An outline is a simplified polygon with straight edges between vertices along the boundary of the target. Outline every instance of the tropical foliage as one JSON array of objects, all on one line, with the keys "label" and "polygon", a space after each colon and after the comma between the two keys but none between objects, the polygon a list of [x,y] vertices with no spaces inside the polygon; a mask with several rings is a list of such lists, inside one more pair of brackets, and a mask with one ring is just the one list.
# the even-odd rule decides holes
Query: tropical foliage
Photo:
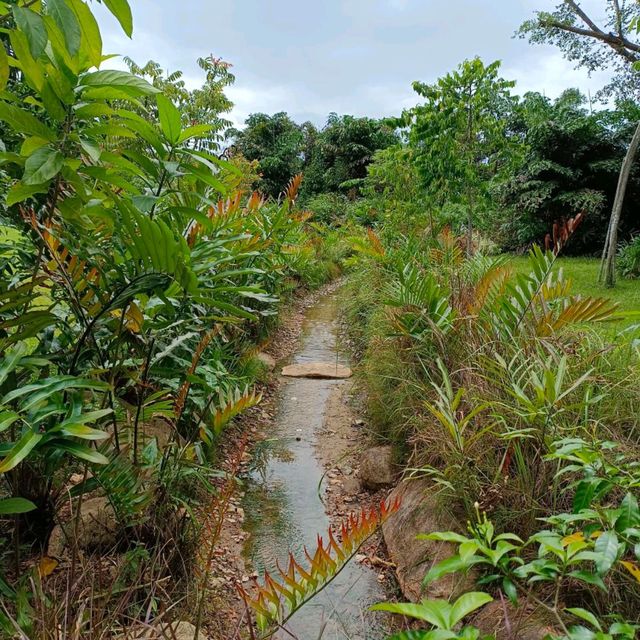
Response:
[{"label": "tropical foliage", "polygon": [[[30,603],[52,613],[56,626],[82,624],[82,609],[55,620],[56,607],[40,589],[29,595],[30,574],[21,561],[45,543],[65,504],[71,499],[77,525],[83,498],[105,495],[116,515],[124,546],[135,547],[156,540],[147,554],[150,570],[157,580],[178,563],[188,562],[187,543],[195,537],[197,521],[179,513],[191,513],[201,496],[213,490],[214,467],[224,430],[237,414],[261,401],[250,372],[240,364],[277,311],[278,298],[299,284],[319,285],[340,267],[316,253],[321,227],[311,228],[295,203],[302,176],[291,177],[278,202],[229,190],[239,169],[214,154],[221,128],[220,114],[229,109],[221,90],[229,82],[228,65],[210,58],[200,62],[208,77],[202,90],[187,92],[177,76],[165,78],[154,63],[128,72],[105,69],[99,29],[88,5],[80,0],[60,0],[3,7],[6,35],[1,57],[3,90],[0,100],[0,119],[5,146],[1,159],[7,186],[2,230],[7,239],[0,251],[0,513],[14,546],[3,550],[0,587],[11,608],[0,613],[5,632],[20,627],[28,634],[45,619],[36,617]],[[130,12],[126,3],[106,3],[130,34]],[[73,560],[70,574],[79,569],[77,540],[65,529]],[[152,556],[167,544],[171,547],[159,563]]]},{"label": "tropical foliage", "polygon": [[[552,100],[534,92],[518,98],[496,62],[469,59],[433,83],[414,82],[421,103],[388,120],[331,113],[323,126],[296,123],[286,112],[250,115],[242,130],[232,128],[227,90],[235,80],[230,63],[210,55],[197,60],[204,81],[195,89],[177,72],[124,59],[129,71],[112,69],[91,4],[83,0],[19,0],[0,4],[0,592],[0,634],[10,637],[124,637],[131,625],[163,626],[179,602],[201,626],[213,566],[248,444],[238,417],[261,403],[267,373],[255,355],[292,297],[347,273],[343,323],[353,348],[374,439],[391,444],[410,477],[425,480],[450,516],[469,525],[447,532],[425,531],[422,538],[451,545],[451,555],[428,569],[424,585],[461,572],[475,582],[466,592],[414,603],[386,602],[373,608],[417,621],[394,636],[396,640],[490,639],[473,620],[483,608],[499,604],[506,617],[525,602],[544,612],[550,639],[635,638],[640,614],[639,409],[640,344],[632,313],[622,328],[618,304],[600,295],[579,295],[557,261],[561,252],[593,253],[605,246],[604,281],[613,285],[613,257],[622,278],[640,277],[640,228],[634,215],[640,183],[634,154],[640,138],[637,92],[640,16],[633,2],[607,2],[602,30],[574,0],[567,0],[523,25],[519,35],[558,46],[569,59],[592,70],[612,67],[616,81],[603,92],[617,100],[598,110],[575,88]],[[351,515],[302,559],[290,555],[288,566],[238,589],[250,638],[271,636],[336,577],[366,541],[402,506],[383,500],[378,508]],[[105,543],[83,520],[86,506],[99,502],[114,536]],[[126,0],[103,0],[126,36],[132,36],[132,12]],[[527,253],[528,266],[517,270],[501,249]],[[117,549],[119,561],[105,570],[107,546]]]},{"label": "tropical foliage", "polygon": [[[360,348],[371,417],[382,441],[391,441],[406,458],[410,475],[430,479],[443,507],[461,521],[477,522],[469,535],[425,533],[429,539],[461,544],[459,554],[434,566],[424,580],[429,583],[451,572],[474,570],[484,594],[471,593],[467,605],[428,599],[420,604],[380,605],[377,609],[414,617],[432,625],[423,632],[406,632],[397,638],[482,638],[479,628],[454,626],[464,617],[493,598],[512,598],[515,604],[532,599],[554,616],[559,634],[548,637],[582,638],[576,615],[589,623],[590,632],[633,637],[638,607],[622,605],[618,592],[638,593],[635,529],[637,431],[634,410],[639,398],[631,379],[619,371],[638,368],[637,350],[625,334],[594,329],[616,320],[616,306],[605,299],[572,295],[570,282],[556,266],[556,257],[579,226],[579,218],[554,231],[553,251],[531,250],[528,269],[514,274],[504,257],[465,256],[465,242],[445,229],[435,236],[418,228],[402,238],[392,223],[356,246],[363,262],[345,299],[353,335]],[[622,442],[634,452],[628,458],[613,441]],[[581,604],[563,610],[557,599]],[[544,582],[554,583],[556,601]]]}]

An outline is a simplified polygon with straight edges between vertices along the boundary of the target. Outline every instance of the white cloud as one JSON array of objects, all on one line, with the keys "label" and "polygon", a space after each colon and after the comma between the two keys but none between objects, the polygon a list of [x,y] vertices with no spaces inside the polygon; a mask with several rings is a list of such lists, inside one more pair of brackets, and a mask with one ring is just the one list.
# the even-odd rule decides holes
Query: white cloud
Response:
[{"label": "white cloud", "polygon": [[[464,59],[478,54],[487,62],[502,58],[504,77],[518,80],[517,93],[535,90],[554,97],[566,88],[576,86],[593,94],[607,81],[606,73],[588,78],[585,72],[574,70],[555,48],[533,45],[511,37],[519,24],[537,9],[552,9],[558,0],[362,0],[325,0],[321,3],[301,3],[296,0],[228,0],[183,0],[179,3],[162,0],[136,0],[132,4],[134,15],[134,38],[129,40],[102,4],[92,4],[103,30],[104,50],[130,56],[141,65],[151,58],[169,71],[182,70],[187,87],[199,86],[202,76],[195,59],[212,53],[232,63],[237,82],[227,93],[236,104],[231,119],[241,125],[250,113],[286,111],[297,121],[311,120],[320,126],[331,111],[373,116],[393,115],[418,102],[410,84],[415,80],[430,82],[453,69]],[[107,62],[108,66],[124,68],[122,59]],[[595,6],[603,0],[583,0],[586,6]]]},{"label": "white cloud", "polygon": [[551,98],[557,98],[566,88],[577,88],[587,95],[595,95],[610,79],[610,74],[605,71],[594,74],[590,77],[584,69],[575,69],[572,63],[563,58],[559,52],[542,48],[536,50],[538,55],[529,57],[524,65],[513,64],[502,66],[502,75],[508,79],[514,79],[518,82],[514,91],[521,95],[530,91],[539,92]]}]

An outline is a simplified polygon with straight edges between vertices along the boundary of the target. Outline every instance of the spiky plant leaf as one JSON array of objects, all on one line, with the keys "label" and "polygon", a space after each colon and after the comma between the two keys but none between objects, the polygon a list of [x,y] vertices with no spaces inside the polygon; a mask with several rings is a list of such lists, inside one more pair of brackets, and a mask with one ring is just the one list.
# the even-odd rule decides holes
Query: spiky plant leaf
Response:
[{"label": "spiky plant leaf", "polygon": [[267,571],[256,593],[250,593],[243,587],[239,587],[241,595],[256,616],[256,622],[262,631],[281,626],[299,609],[332,580],[333,580],[355,554],[361,546],[401,505],[397,498],[393,503],[381,502],[379,509],[373,509],[368,512],[364,510],[359,514],[352,514],[342,524],[337,538],[332,528],[329,529],[327,540],[318,535],[316,549],[312,554],[305,547],[306,567],[303,567],[290,553],[288,567],[284,569],[277,565],[278,574],[274,577]]}]

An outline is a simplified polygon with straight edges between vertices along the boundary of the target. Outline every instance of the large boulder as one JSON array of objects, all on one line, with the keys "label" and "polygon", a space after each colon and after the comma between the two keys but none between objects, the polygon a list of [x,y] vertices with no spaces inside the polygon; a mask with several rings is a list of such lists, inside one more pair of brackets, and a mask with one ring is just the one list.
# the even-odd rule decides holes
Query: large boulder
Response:
[{"label": "large boulder", "polygon": [[106,497],[96,497],[83,501],[80,509],[80,513],[76,528],[75,515],[62,526],[58,525],[53,530],[49,540],[48,555],[57,557],[61,555],[66,547],[72,545],[75,538],[78,548],[84,551],[109,550],[117,545],[120,528],[113,508]]},{"label": "large boulder", "polygon": [[555,636],[559,633],[550,623],[549,616],[541,608],[520,603],[519,607],[514,607],[511,603],[494,600],[479,610],[470,622],[479,629],[483,635],[495,636],[495,640],[542,640],[549,635]]},{"label": "large boulder", "polygon": [[405,597],[413,602],[417,602],[424,598],[444,598],[455,597],[472,588],[474,583],[472,577],[454,573],[424,586],[422,584],[423,578],[432,566],[456,552],[456,548],[453,544],[439,541],[417,540],[416,535],[438,531],[460,531],[461,527],[450,517],[443,513],[437,507],[431,484],[425,480],[409,480],[403,482],[391,492],[389,499],[392,504],[398,498],[401,508],[384,523],[382,529],[384,538],[391,561],[396,565],[396,573],[399,585]]},{"label": "large boulder", "polygon": [[329,379],[342,379],[352,377],[352,370],[346,366],[334,363],[303,363],[301,364],[294,364],[286,366],[282,369],[282,375],[288,377],[308,378]]},{"label": "large boulder", "polygon": [[393,458],[393,450],[391,446],[377,446],[365,450],[361,457],[359,469],[359,477],[362,487],[375,491],[386,486],[393,484],[396,475]]}]

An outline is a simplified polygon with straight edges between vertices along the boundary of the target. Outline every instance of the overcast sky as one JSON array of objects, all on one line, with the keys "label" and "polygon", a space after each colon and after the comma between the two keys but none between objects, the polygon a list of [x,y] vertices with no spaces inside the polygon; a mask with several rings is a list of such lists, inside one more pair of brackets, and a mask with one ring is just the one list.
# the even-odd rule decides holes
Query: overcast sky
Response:
[{"label": "overcast sky", "polygon": [[[486,63],[501,58],[503,76],[517,81],[517,93],[535,90],[555,98],[564,88],[577,86],[594,94],[606,82],[603,74],[589,78],[584,71],[576,71],[554,48],[535,45],[512,37],[517,27],[537,9],[551,10],[556,2],[549,0],[131,0],[134,17],[133,40],[128,39],[102,5],[93,4],[102,28],[105,52],[129,56],[141,65],[151,58],[170,71],[181,69],[189,86],[198,86],[202,80],[195,59],[212,54],[232,63],[237,82],[227,93],[236,105],[231,117],[239,125],[250,113],[286,111],[298,122],[309,120],[322,125],[330,112],[378,117],[397,114],[418,101],[410,86],[413,80],[430,82],[454,68],[462,60],[479,54]],[[583,7],[603,7],[603,0],[582,0]],[[104,66],[120,66],[113,61]],[[596,18],[602,11],[592,11]]]}]

